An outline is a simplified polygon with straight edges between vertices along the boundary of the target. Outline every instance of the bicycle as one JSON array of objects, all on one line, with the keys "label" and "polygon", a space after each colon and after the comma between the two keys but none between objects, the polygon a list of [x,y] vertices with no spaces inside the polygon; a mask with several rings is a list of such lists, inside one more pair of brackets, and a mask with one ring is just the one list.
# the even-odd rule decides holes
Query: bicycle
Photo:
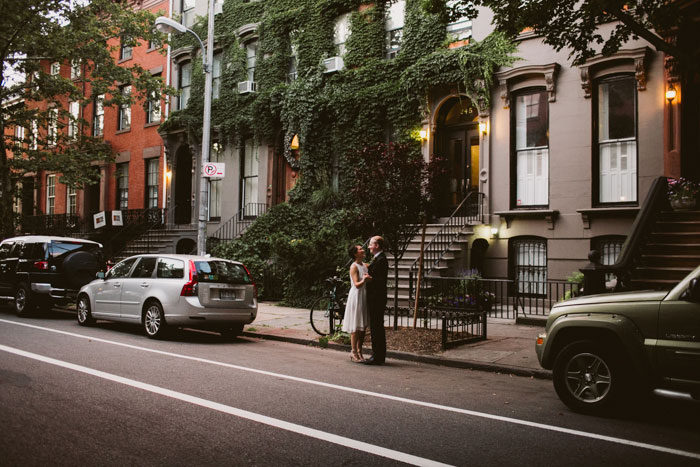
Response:
[{"label": "bicycle", "polygon": [[343,280],[336,276],[325,280],[329,287],[328,294],[320,297],[314,302],[310,310],[310,323],[315,332],[322,336],[332,334],[341,327],[345,309],[341,294],[338,293],[338,288],[343,284]]}]

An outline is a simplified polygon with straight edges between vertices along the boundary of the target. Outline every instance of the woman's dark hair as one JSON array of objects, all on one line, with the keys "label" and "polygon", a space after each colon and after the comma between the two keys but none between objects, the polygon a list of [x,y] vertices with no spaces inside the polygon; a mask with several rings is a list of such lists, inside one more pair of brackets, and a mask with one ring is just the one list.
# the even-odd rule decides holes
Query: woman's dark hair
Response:
[{"label": "woman's dark hair", "polygon": [[359,245],[353,245],[348,248],[348,253],[350,257],[350,258],[354,260],[359,247],[357,246]]}]

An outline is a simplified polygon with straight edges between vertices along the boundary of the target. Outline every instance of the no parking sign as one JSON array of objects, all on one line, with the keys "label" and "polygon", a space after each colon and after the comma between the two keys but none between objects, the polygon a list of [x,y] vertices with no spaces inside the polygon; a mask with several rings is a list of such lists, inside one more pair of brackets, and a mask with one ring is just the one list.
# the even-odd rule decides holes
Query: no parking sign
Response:
[{"label": "no parking sign", "polygon": [[206,177],[213,178],[223,178],[225,175],[225,163],[210,162],[203,165],[202,171],[202,175]]}]

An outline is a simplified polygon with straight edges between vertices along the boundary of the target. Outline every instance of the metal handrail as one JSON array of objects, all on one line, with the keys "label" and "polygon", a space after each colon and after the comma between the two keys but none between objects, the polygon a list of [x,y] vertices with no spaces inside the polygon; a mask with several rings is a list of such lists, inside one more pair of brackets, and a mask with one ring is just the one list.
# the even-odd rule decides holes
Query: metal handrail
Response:
[{"label": "metal handrail", "polygon": [[229,219],[225,222],[221,224],[219,228],[210,236],[216,238],[221,241],[228,240],[232,240],[240,235],[251,225],[253,220],[267,212],[267,203],[248,203]]},{"label": "metal handrail", "polygon": [[127,248],[130,242],[147,232],[156,229],[156,227],[165,225],[167,217],[167,208],[147,208],[142,209],[122,211],[126,214],[124,217],[124,227],[118,232],[110,238],[108,243],[112,246],[122,244],[120,248],[108,256],[111,258],[119,257],[123,251]]}]

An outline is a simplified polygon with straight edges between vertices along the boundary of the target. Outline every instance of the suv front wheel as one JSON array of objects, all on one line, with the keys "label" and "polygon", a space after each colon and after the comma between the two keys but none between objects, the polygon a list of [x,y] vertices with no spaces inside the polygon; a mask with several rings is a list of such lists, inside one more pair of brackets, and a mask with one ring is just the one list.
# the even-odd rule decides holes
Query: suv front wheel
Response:
[{"label": "suv front wheel", "polygon": [[607,347],[590,340],[575,341],[563,348],[556,358],[553,369],[553,381],[555,389],[560,399],[571,409],[578,412],[592,414],[600,414],[609,410],[622,394],[627,383],[621,363]]}]

